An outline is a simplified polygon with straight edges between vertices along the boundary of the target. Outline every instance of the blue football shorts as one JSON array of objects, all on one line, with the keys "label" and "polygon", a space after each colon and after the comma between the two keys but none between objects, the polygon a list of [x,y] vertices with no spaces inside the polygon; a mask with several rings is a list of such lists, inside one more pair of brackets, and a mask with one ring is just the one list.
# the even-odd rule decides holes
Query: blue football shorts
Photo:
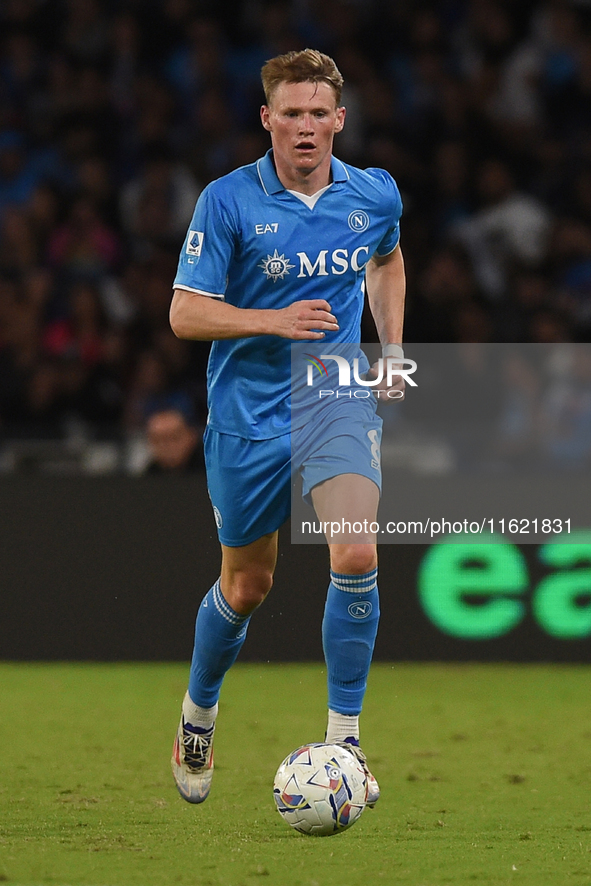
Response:
[{"label": "blue football shorts", "polygon": [[381,489],[380,453],[382,422],[371,406],[361,401],[331,413],[330,421],[310,423],[294,432],[270,439],[255,441],[215,431],[207,427],[204,438],[204,446],[209,494],[213,508],[220,542],[229,547],[244,546],[279,528],[290,516],[292,483],[298,471],[302,477],[302,496],[311,505],[310,493],[314,486],[332,477],[347,473],[359,474],[368,477]]}]

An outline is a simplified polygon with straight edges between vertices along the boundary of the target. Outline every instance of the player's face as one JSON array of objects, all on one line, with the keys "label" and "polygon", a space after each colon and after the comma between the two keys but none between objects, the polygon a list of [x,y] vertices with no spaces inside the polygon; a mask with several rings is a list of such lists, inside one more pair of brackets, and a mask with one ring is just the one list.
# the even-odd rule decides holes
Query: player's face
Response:
[{"label": "player's face", "polygon": [[271,134],[275,163],[280,178],[296,179],[310,176],[318,179],[325,173],[328,180],[334,135],[344,127],[345,109],[337,106],[334,90],[327,82],[284,83],[277,87],[268,106],[263,106],[261,110],[262,124]]},{"label": "player's face", "polygon": [[172,412],[153,415],[148,424],[148,439],[155,460],[166,469],[171,469],[182,467],[189,459],[196,442],[196,432],[186,424],[182,417]]}]

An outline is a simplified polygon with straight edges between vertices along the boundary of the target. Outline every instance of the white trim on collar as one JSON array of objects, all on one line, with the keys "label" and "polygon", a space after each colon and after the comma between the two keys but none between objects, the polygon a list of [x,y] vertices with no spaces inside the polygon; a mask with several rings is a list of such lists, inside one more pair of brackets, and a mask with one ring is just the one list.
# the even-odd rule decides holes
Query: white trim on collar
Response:
[{"label": "white trim on collar", "polygon": [[289,193],[301,200],[310,210],[313,210],[318,200],[328,189],[332,187],[332,183],[329,184],[312,195],[307,195],[298,191],[286,189]]}]

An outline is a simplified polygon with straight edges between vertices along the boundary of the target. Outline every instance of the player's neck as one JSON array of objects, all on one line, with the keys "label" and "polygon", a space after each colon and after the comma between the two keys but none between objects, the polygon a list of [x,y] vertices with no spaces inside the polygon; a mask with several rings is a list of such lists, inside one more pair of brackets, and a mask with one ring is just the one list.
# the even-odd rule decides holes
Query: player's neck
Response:
[{"label": "player's neck", "polygon": [[332,182],[330,155],[325,162],[315,169],[310,171],[302,171],[289,166],[283,166],[275,160],[275,166],[278,178],[282,185],[288,190],[296,191],[308,196],[312,196],[322,189],[326,187]]}]

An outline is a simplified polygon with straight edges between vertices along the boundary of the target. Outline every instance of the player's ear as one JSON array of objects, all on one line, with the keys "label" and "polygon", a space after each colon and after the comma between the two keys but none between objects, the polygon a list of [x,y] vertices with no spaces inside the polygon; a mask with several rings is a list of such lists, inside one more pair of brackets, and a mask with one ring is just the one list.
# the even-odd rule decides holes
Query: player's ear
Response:
[{"label": "player's ear", "polygon": [[337,108],[337,113],[335,127],[335,133],[342,131],[345,122],[346,112],[346,108],[341,106]]},{"label": "player's ear", "polygon": [[260,111],[261,123],[265,129],[269,131],[271,130],[270,119],[269,120],[270,115],[270,111],[268,105],[262,105]]}]

